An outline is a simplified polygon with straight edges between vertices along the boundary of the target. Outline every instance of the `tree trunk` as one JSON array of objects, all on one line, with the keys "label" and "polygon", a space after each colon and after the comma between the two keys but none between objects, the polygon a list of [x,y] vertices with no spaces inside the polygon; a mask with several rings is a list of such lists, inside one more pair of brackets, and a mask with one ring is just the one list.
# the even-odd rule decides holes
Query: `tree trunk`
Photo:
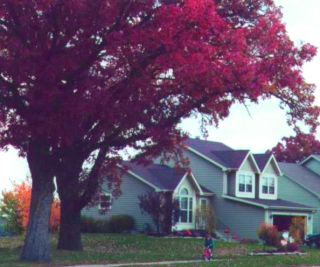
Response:
[{"label": "tree trunk", "polygon": [[51,260],[49,238],[49,223],[52,203],[53,201],[53,190],[54,192],[53,176],[49,169],[50,164],[47,157],[48,149],[44,146],[35,143],[28,153],[27,157],[32,177],[32,192],[30,209],[29,214],[29,221],[24,245],[21,253],[20,258],[23,261],[46,262]]},{"label": "tree trunk", "polygon": [[81,209],[88,204],[94,194],[97,190],[99,184],[98,179],[99,168],[103,162],[105,154],[105,150],[99,152],[98,157],[87,178],[88,183],[85,188],[85,196],[79,193],[84,190],[80,183],[80,174],[82,170],[82,165],[86,157],[80,157],[81,153],[74,152],[69,154],[66,154],[63,160],[63,164],[57,177],[57,181],[58,191],[61,203],[61,218],[59,236],[57,249],[64,250],[81,251],[83,248],[81,240]]},{"label": "tree trunk", "polygon": [[[71,199],[61,198],[61,218],[59,236],[58,244],[57,248],[61,250],[67,250],[80,251],[83,249],[81,239],[81,210],[74,205],[77,199]],[[62,190],[70,190],[69,188],[65,188]]]}]

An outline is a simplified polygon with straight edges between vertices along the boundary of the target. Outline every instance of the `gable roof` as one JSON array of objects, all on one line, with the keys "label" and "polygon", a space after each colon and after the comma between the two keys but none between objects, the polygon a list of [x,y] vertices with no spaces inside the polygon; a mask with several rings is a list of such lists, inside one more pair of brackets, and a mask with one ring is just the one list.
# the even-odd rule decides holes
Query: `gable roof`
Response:
[{"label": "gable roof", "polygon": [[262,174],[263,172],[268,165],[273,160],[275,164],[276,168],[278,172],[278,175],[282,175],[281,170],[277,161],[272,153],[263,153],[259,154],[253,154],[254,157],[261,171]]},{"label": "gable roof", "polygon": [[267,164],[269,160],[272,155],[271,153],[264,153],[262,154],[253,154],[254,157],[260,170],[263,171]]},{"label": "gable roof", "polygon": [[310,170],[304,167],[299,164],[291,163],[279,163],[280,168],[285,176],[292,180],[307,190],[315,195],[320,198],[320,176],[319,176]]},{"label": "gable roof", "polygon": [[160,164],[152,164],[145,166],[127,162],[123,165],[128,168],[128,170],[137,175],[158,189],[163,190],[174,190],[180,182],[186,173],[186,170],[182,169],[178,170],[178,169],[168,167],[168,166]]},{"label": "gable roof", "polygon": [[249,150],[229,150],[227,151],[212,151],[212,152],[219,160],[221,164],[228,168],[233,169],[239,169],[243,162],[246,158],[249,152]]},{"label": "gable roof", "polygon": [[242,164],[247,157],[250,152],[249,150],[235,150],[224,144],[223,143],[204,140],[196,139],[190,139],[185,140],[185,144],[190,151],[195,153],[214,164],[224,169],[238,169]]},{"label": "gable roof", "polygon": [[[133,163],[127,161],[123,166],[127,167],[130,174],[145,183],[152,187],[156,190],[161,191],[174,191],[182,181],[186,177],[188,173],[186,169],[180,169],[172,168],[168,166],[160,164],[150,164],[146,166]],[[190,176],[199,190],[201,194],[206,193],[204,194],[209,194],[214,193],[200,185],[195,178],[191,172]]]},{"label": "gable roof", "polygon": [[303,165],[311,159],[314,159],[318,161],[319,163],[320,161],[320,155],[318,154],[313,154],[309,156],[299,163],[302,165]]}]

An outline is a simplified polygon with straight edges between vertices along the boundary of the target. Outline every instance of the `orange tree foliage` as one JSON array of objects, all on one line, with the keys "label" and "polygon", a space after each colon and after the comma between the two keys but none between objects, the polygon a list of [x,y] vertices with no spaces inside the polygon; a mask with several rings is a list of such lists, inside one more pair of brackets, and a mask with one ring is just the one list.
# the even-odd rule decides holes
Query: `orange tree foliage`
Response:
[{"label": "orange tree foliage", "polygon": [[[15,205],[13,206],[17,213],[17,222],[15,222],[18,226],[24,230],[26,230],[28,225],[29,217],[29,212],[31,200],[31,187],[30,182],[26,181],[19,184],[14,184],[12,191],[3,192],[3,205],[9,205],[9,203],[15,203]],[[57,231],[60,223],[60,202],[56,199],[52,204],[50,222],[50,226],[49,224],[50,231]]]}]

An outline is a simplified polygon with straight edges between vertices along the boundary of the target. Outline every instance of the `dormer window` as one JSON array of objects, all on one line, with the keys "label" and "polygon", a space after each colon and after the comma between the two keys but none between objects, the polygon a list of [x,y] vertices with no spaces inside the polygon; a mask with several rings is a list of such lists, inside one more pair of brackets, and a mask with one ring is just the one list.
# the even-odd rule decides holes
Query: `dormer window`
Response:
[{"label": "dormer window", "polygon": [[262,175],[260,181],[260,197],[266,199],[276,199],[277,197],[277,180],[276,176],[272,175]]},{"label": "dormer window", "polygon": [[247,172],[241,171],[237,173],[236,180],[236,196],[239,197],[243,197],[254,198],[255,192],[254,193],[255,184],[254,173],[250,172]]}]

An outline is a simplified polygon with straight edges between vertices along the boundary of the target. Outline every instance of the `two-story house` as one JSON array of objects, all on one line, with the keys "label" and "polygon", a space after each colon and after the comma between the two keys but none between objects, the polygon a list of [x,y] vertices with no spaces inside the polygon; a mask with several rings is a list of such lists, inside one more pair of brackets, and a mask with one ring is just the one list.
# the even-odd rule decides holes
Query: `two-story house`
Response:
[{"label": "two-story house", "polygon": [[317,212],[313,213],[313,222],[312,229],[314,233],[320,233],[320,155],[312,155],[300,163],[279,163],[281,169],[283,173],[282,179],[280,180],[279,185],[281,189],[279,192],[279,197],[287,200],[292,201],[317,208]]},{"label": "two-story house", "polygon": [[215,193],[215,197],[213,202],[218,221],[218,229],[222,229],[227,226],[231,229],[231,232],[237,235],[241,238],[256,238],[256,231],[261,223],[267,223],[276,225],[281,230],[289,229],[289,224],[293,217],[304,217],[305,223],[306,233],[312,233],[313,229],[313,215],[315,211],[314,207],[279,198],[279,181],[282,177],[282,173],[276,160],[272,154],[253,154],[249,151],[245,150],[234,150],[222,143],[206,141],[197,139],[189,139],[186,143],[187,147],[186,154],[190,161],[190,167],[200,183],[211,191]]},{"label": "two-story house", "polygon": [[[180,217],[175,229],[192,229],[196,228],[195,215],[197,207],[211,203],[217,218],[217,224],[218,230],[222,231],[226,228],[230,229],[232,233],[240,238],[257,238],[256,231],[261,223],[268,223],[276,225],[281,231],[288,228],[293,217],[304,217],[306,233],[311,233],[313,229],[314,207],[279,197],[280,184],[282,173],[277,162],[273,156],[268,154],[253,154],[247,150],[235,150],[221,143],[195,139],[188,139],[185,144],[185,154],[189,159],[192,172],[179,173],[175,169],[159,164],[152,164],[146,167],[133,164],[127,164],[129,169],[123,178],[121,187],[122,195],[114,200],[108,192],[108,188],[104,186],[104,192],[101,196],[101,202],[99,206],[88,208],[83,211],[84,215],[102,219],[118,214],[128,214],[134,217],[136,221],[137,230],[143,230],[146,224],[153,225],[150,217],[146,214],[142,214],[139,207],[138,196],[150,191],[171,191],[174,199],[178,199],[180,204]],[[109,211],[105,214],[100,212],[101,209],[108,207]]]}]

